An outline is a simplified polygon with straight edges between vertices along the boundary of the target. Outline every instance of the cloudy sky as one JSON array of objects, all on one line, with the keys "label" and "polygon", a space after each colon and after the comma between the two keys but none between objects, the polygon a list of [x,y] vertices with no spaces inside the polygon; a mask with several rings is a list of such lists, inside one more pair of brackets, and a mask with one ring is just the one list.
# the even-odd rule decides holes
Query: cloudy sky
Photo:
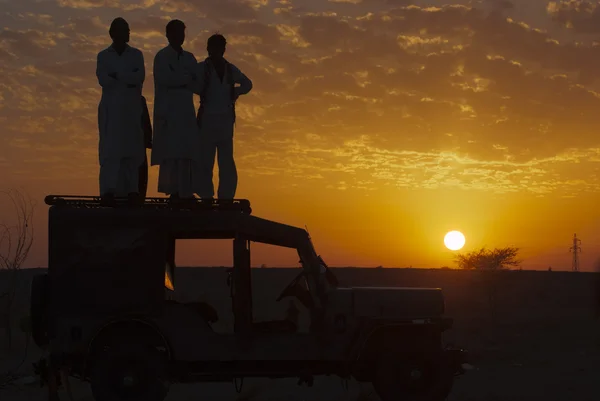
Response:
[{"label": "cloudy sky", "polygon": [[[444,249],[442,238],[447,230],[460,229],[467,237],[466,249],[513,245],[521,248],[524,268],[570,269],[569,245],[574,232],[582,239],[584,269],[600,254],[599,209],[600,123],[600,2],[523,0],[500,1],[318,0],[0,0],[0,125],[0,179],[4,188],[21,188],[37,200],[36,243],[28,265],[45,265],[47,252],[45,193],[97,194],[97,106],[101,94],[95,75],[96,54],[109,45],[108,26],[117,15],[128,19],[132,31],[131,44],[144,52],[147,74],[143,92],[153,107],[152,59],[165,42],[164,27],[171,18],[183,19],[188,27],[185,47],[203,60],[207,36],[218,30],[228,38],[227,57],[254,81],[254,90],[238,102],[236,156],[241,178],[237,196],[250,199],[256,214],[300,226],[307,225],[320,254],[332,265],[403,266],[436,267],[453,264],[451,252]],[[207,252],[214,247],[184,242],[178,256],[179,264],[231,264],[230,244],[219,244],[222,253]],[[257,246],[253,264],[297,265],[294,253]],[[150,169],[150,194],[156,195],[157,168]],[[2,218],[10,220],[10,209],[3,207]]]}]

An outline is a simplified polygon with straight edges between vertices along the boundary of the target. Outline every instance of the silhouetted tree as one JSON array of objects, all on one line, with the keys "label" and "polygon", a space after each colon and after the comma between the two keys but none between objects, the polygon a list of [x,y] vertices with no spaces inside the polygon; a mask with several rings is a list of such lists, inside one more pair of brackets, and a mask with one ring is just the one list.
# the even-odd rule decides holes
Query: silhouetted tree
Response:
[{"label": "silhouetted tree", "polygon": [[491,270],[504,270],[519,266],[520,262],[517,258],[519,249],[514,247],[496,248],[490,250],[484,247],[484,248],[464,254],[459,254],[455,257],[459,268],[464,269]]},{"label": "silhouetted tree", "polygon": [[12,313],[18,285],[18,273],[28,256],[33,243],[33,222],[34,202],[26,195],[17,190],[1,191],[0,194],[8,198],[14,210],[14,214],[11,216],[14,221],[12,225],[5,223],[0,223],[0,270],[6,270],[2,281],[0,285],[0,296],[3,300],[3,309],[0,313],[4,315],[7,337],[7,344],[9,349],[12,348],[12,330],[11,323],[13,318]]},{"label": "silhouetted tree", "polygon": [[497,313],[497,271],[506,270],[520,265],[520,260],[517,258],[519,249],[515,247],[511,247],[488,249],[484,247],[480,249],[464,254],[458,254],[456,257],[456,262],[459,268],[464,269],[472,269],[485,271],[488,273],[485,277],[486,289],[488,296],[488,302],[491,318],[495,320]]}]

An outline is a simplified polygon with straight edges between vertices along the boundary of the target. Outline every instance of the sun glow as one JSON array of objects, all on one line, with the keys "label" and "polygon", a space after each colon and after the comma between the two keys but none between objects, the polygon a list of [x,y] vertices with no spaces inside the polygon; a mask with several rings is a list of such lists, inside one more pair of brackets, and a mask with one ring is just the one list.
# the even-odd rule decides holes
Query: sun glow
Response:
[{"label": "sun glow", "polygon": [[461,232],[457,231],[450,231],[445,235],[444,239],[444,243],[446,247],[450,250],[455,251],[460,250],[464,246],[466,241],[464,236]]}]

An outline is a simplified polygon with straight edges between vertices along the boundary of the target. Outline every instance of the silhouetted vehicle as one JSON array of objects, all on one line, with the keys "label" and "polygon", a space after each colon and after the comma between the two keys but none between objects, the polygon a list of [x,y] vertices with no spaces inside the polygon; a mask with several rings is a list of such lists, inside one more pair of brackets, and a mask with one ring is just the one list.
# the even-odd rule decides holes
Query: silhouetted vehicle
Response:
[{"label": "silhouetted vehicle", "polygon": [[[35,341],[41,347],[46,347],[73,376],[90,382],[96,401],[133,400],[158,401],[165,399],[169,382],[210,381],[229,381],[246,377],[299,377],[299,383],[311,385],[314,375],[335,375],[372,383],[382,400],[443,400],[450,393],[455,375],[464,374],[465,350],[444,348],[441,335],[452,326],[452,319],[444,317],[444,301],[441,289],[413,288],[339,288],[333,273],[317,253],[306,230],[252,216],[249,201],[194,203],[177,210],[170,207],[167,199],[151,198],[138,207],[117,204],[114,208],[100,207],[100,198],[49,197],[49,272],[34,279],[31,297]],[[176,239],[232,239],[234,267],[228,270],[234,318],[234,333],[214,332],[210,325],[219,318],[215,309],[206,303],[182,303],[165,299],[176,284],[174,261]],[[277,300],[294,296],[311,312],[310,330],[301,334],[293,320],[255,321],[253,315],[250,250],[251,241],[296,249],[302,266],[301,272],[281,293]]]}]

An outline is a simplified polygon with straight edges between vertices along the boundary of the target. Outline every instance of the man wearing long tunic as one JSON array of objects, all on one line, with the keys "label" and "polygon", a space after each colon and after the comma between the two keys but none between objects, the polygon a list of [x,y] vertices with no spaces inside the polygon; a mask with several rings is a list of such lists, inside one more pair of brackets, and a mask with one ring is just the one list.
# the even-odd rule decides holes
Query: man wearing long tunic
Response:
[{"label": "man wearing long tunic", "polygon": [[193,54],[182,49],[185,38],[185,24],[179,20],[171,20],[166,27],[166,35],[170,45],[157,52],[154,61],[155,101],[154,108],[154,137],[151,164],[160,166],[159,174],[158,191],[170,195],[172,199],[187,198],[193,198],[198,185],[196,184],[199,158],[199,131],[196,121],[195,109],[193,99],[194,93],[192,89],[196,78],[195,72],[197,61]]},{"label": "man wearing long tunic", "polygon": [[138,175],[145,156],[143,131],[141,123],[142,105],[140,101],[145,74],[144,59],[141,51],[128,45],[130,32],[128,23],[122,18],[116,18],[111,24],[109,33],[113,41],[112,45],[98,54],[96,75],[102,90],[102,96],[98,107],[100,182],[100,193],[104,204],[113,203],[115,196],[129,197],[133,202],[139,197],[138,184]]},{"label": "man wearing long tunic", "polygon": [[200,129],[201,145],[200,181],[199,194],[201,198],[209,199],[214,197],[213,172],[216,155],[219,168],[219,178],[218,199],[223,200],[230,200],[234,198],[236,191],[238,178],[237,171],[233,155],[233,141],[235,118],[235,104],[239,96],[249,93],[252,88],[252,81],[234,65],[225,59],[226,41],[225,37],[219,34],[214,34],[207,41],[208,58],[198,64],[197,74],[198,78],[194,91],[200,95],[201,101],[197,116],[198,125]]}]

